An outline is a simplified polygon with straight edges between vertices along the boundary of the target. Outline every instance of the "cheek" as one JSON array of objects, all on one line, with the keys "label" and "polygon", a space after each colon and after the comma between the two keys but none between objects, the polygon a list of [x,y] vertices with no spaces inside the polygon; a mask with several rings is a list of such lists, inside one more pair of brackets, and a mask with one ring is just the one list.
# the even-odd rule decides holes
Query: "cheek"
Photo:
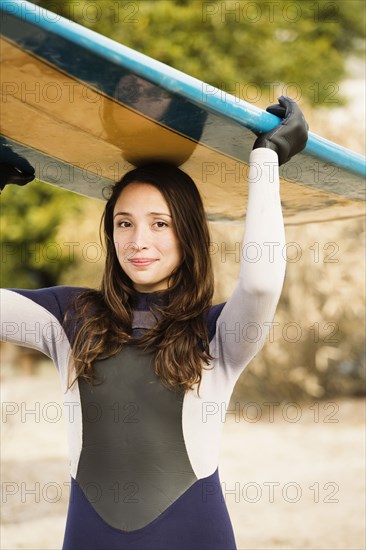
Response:
[{"label": "cheek", "polygon": [[114,245],[116,253],[118,257],[124,256],[126,253],[126,248],[124,240],[118,233],[114,233],[113,238]]},{"label": "cheek", "polygon": [[177,237],[173,237],[170,242],[169,247],[171,255],[175,257],[179,261],[181,261],[183,254],[182,248],[180,242],[175,238]]}]

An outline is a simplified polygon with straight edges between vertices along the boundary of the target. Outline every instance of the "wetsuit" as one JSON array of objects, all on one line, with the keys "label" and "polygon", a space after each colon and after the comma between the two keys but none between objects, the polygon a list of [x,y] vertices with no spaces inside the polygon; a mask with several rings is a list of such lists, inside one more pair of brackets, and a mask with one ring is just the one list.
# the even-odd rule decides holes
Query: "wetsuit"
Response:
[{"label": "wetsuit", "polygon": [[[281,293],[285,272],[284,248],[285,240],[281,206],[276,152],[262,148],[252,151],[248,183],[249,194],[239,280],[231,298],[224,304],[213,306],[207,316],[212,361],[209,370],[203,370],[199,397],[195,389],[179,393],[166,388],[155,375],[153,368],[153,352],[145,352],[133,345],[126,345],[117,355],[94,363],[97,381],[92,386],[81,379],[67,391],[67,377],[71,335],[62,325],[64,313],[81,288],[55,287],[38,290],[3,290],[1,298],[1,323],[3,339],[40,350],[52,358],[60,374],[69,436],[71,481],[71,492],[63,549],[68,550],[232,550],[236,548],[234,535],[220,484],[218,469],[219,446],[223,426],[222,411],[229,407],[229,402],[235,383],[244,368],[263,346]],[[138,336],[157,321],[150,306],[169,299],[169,291],[148,294],[134,293],[133,306],[133,335]]]}]

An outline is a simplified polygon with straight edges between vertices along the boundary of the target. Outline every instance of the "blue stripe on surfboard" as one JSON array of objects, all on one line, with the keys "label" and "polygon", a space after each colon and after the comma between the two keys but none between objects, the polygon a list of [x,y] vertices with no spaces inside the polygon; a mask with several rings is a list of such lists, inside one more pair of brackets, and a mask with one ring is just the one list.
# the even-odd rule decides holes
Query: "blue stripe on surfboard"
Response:
[{"label": "blue stripe on surfboard", "polygon": [[[17,18],[19,25],[28,23],[66,40],[108,61],[115,66],[126,69],[185,99],[202,108],[216,115],[225,117],[248,128],[257,133],[270,130],[279,122],[278,118],[233,96],[200,81],[164,64],[77,24],[23,0],[13,0],[0,3],[1,10]],[[308,144],[305,151],[321,160],[363,177],[366,173],[366,158],[310,132]],[[41,56],[52,63],[54,59],[45,48],[38,52],[37,41],[22,40],[21,33],[14,36],[11,32],[11,25],[3,24],[3,34],[15,40],[29,51]],[[81,73],[83,67],[72,64],[72,56],[68,55],[68,59],[63,59],[61,68],[78,78],[87,81]],[[108,81],[97,81],[89,79],[89,83],[97,87],[113,97],[113,90],[108,90]],[[195,138],[194,134],[188,136]]]},{"label": "blue stripe on surfboard", "polygon": [[0,157],[2,162],[16,165],[27,173],[33,173],[33,168],[35,177],[41,181],[56,185],[80,194],[101,199],[101,189],[105,188],[109,189],[115,182],[107,178],[100,174],[93,173],[87,170],[63,161],[38,150],[27,146],[7,137],[0,136],[1,153]]}]

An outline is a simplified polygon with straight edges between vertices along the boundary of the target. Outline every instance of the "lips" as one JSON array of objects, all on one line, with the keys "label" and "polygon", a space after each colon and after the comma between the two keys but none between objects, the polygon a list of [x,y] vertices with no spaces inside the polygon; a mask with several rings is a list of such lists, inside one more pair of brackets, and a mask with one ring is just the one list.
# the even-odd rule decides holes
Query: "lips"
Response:
[{"label": "lips", "polygon": [[156,259],[152,258],[135,258],[127,260],[130,262],[128,263],[130,263],[136,267],[146,267],[157,261]]}]

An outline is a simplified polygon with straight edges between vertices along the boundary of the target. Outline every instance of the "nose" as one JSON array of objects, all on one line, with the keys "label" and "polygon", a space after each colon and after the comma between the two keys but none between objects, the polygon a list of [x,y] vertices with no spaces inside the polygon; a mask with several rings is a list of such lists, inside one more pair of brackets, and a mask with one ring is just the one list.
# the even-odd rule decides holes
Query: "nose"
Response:
[{"label": "nose", "polygon": [[148,229],[142,225],[140,225],[135,227],[133,232],[131,236],[131,241],[127,244],[130,249],[138,250],[147,249],[149,245]]}]

